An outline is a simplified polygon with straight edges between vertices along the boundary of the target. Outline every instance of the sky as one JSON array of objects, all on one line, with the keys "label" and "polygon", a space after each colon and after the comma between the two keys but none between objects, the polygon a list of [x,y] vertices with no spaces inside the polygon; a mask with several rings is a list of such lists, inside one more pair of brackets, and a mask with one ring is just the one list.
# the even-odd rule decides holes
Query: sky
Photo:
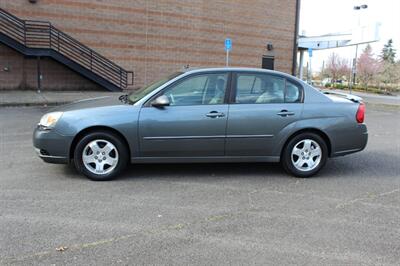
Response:
[{"label": "sky", "polygon": [[[308,36],[324,35],[324,34],[344,32],[351,30],[356,27],[359,22],[361,26],[372,25],[376,23],[380,23],[380,42],[370,43],[376,56],[380,54],[384,44],[392,37],[396,51],[397,49],[397,59],[400,59],[400,0],[301,0],[301,7],[299,33]],[[313,51],[312,63],[313,71],[318,71],[332,52],[338,53],[342,57],[351,60],[355,55],[355,45],[350,47],[338,48],[325,50]],[[367,4],[369,8],[355,11],[352,7]],[[363,49],[367,45],[360,45],[358,56]],[[307,54],[305,57],[305,64],[308,60]]]}]

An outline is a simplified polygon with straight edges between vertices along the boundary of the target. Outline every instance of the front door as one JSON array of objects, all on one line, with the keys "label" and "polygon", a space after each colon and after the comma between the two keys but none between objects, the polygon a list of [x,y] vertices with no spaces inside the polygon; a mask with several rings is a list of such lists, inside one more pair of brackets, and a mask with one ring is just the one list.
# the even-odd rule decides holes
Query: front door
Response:
[{"label": "front door", "polygon": [[235,74],[233,80],[233,89],[232,102],[229,108],[229,117],[227,127],[226,156],[273,156],[280,139],[285,135],[284,129],[296,121],[300,118],[303,106],[302,101],[302,91],[301,86],[295,84],[282,77],[273,75],[244,72]]},{"label": "front door", "polygon": [[225,72],[214,72],[216,73],[198,74],[192,75],[176,82],[161,92],[156,97],[163,95],[169,97],[170,105],[162,108],[145,105],[141,110],[139,119],[140,157],[189,157],[220,156],[224,155],[224,149],[226,130],[226,126],[228,111],[228,106],[225,102],[225,94],[227,87],[229,74]]}]

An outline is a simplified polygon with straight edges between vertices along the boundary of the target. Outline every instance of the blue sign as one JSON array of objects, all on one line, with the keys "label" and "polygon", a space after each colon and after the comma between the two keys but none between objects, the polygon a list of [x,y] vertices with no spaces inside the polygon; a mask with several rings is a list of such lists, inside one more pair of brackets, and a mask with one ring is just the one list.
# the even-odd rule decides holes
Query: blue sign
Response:
[{"label": "blue sign", "polygon": [[312,48],[308,48],[308,51],[309,57],[312,57],[312,52],[313,52]]},{"label": "blue sign", "polygon": [[226,51],[230,51],[232,48],[232,43],[231,39],[227,38],[226,40],[225,38],[225,49]]}]

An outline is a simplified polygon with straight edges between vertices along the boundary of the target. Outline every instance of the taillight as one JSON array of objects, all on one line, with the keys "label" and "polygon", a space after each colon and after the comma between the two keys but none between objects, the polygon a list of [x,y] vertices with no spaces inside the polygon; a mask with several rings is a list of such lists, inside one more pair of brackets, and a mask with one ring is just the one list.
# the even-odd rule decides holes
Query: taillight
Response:
[{"label": "taillight", "polygon": [[364,122],[365,114],[365,105],[364,103],[360,103],[360,104],[357,111],[356,115],[356,119],[358,123],[362,123]]}]

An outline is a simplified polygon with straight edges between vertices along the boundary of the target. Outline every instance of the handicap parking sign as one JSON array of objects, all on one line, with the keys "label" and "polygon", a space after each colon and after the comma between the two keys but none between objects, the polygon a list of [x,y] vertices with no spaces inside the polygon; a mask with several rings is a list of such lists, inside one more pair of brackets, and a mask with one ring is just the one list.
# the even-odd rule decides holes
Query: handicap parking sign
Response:
[{"label": "handicap parking sign", "polygon": [[225,49],[226,51],[230,51],[232,47],[232,43],[231,39],[227,38],[226,40],[225,38]]}]

